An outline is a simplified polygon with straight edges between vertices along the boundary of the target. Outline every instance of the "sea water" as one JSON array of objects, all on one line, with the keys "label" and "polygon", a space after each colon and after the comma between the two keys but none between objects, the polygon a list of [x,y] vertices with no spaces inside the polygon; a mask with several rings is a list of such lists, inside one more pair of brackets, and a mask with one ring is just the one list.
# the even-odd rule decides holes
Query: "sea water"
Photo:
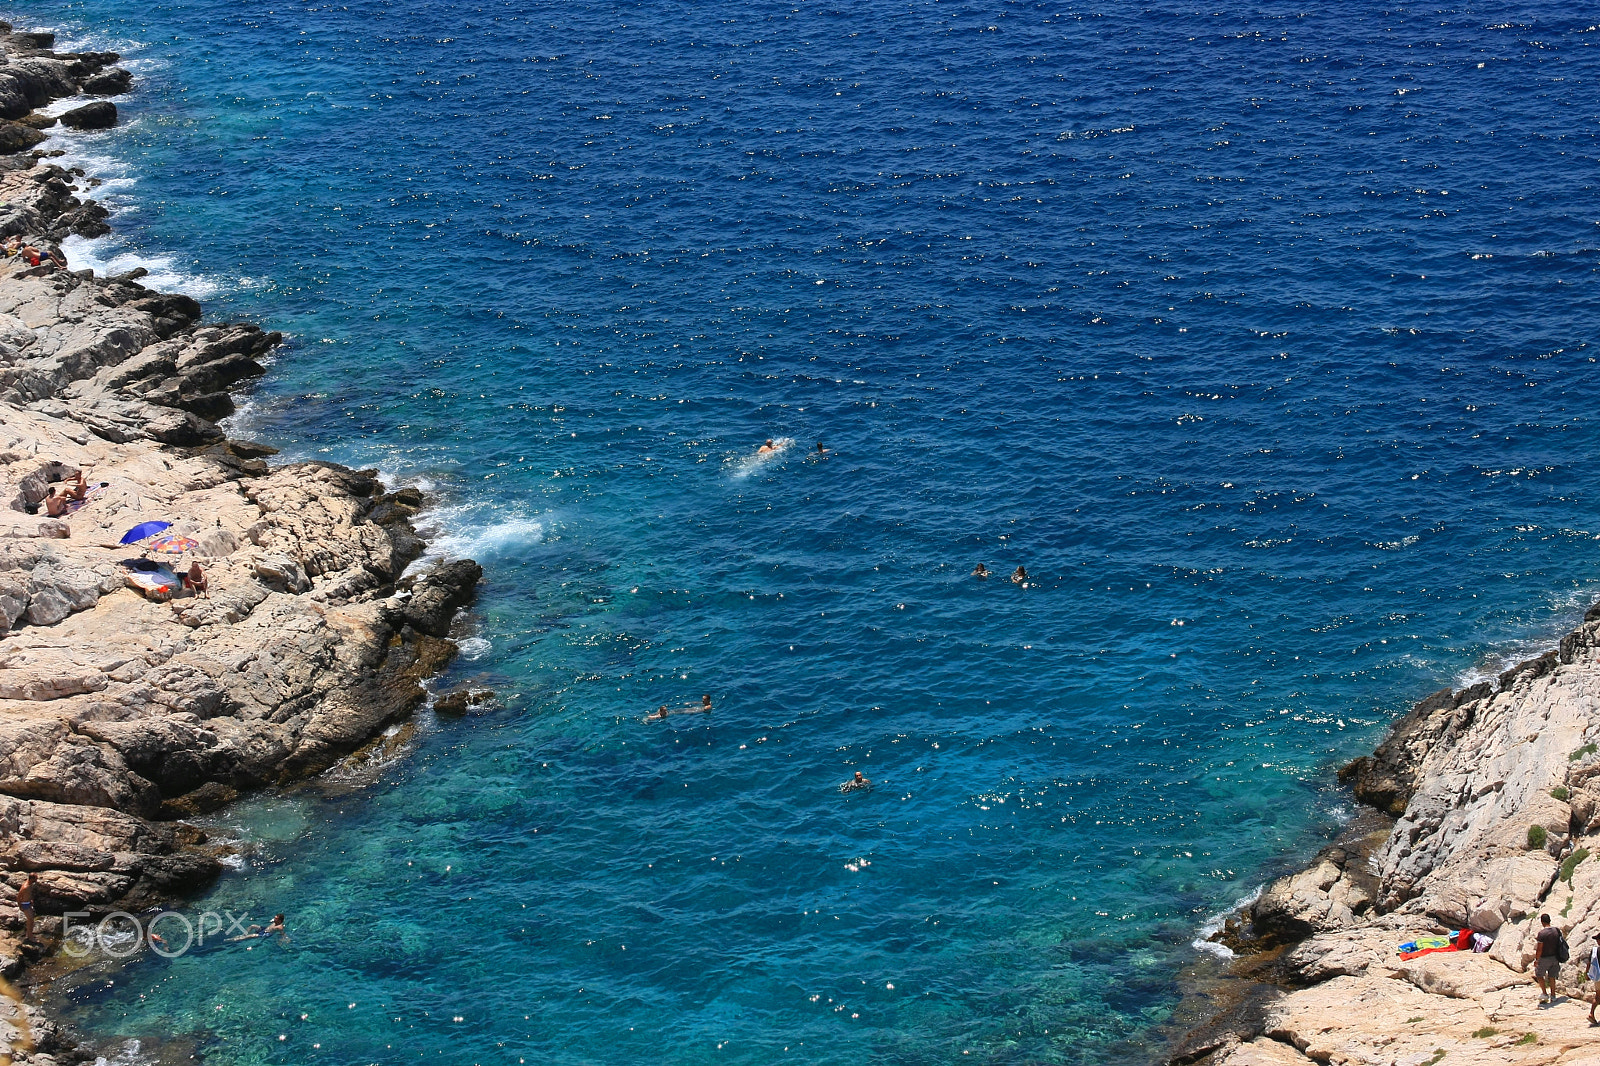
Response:
[{"label": "sea water", "polygon": [[[223,1063],[1114,1063],[1151,1056],[1204,923],[1334,834],[1352,810],[1334,775],[1416,697],[1540,651],[1582,616],[1600,577],[1596,153],[1600,29],[1565,5],[1253,5],[1230,14],[1171,4],[639,2],[39,0],[6,17],[59,31],[63,47],[116,48],[139,77],[114,132],[52,136],[117,210],[113,237],[67,243],[75,266],[151,269],[150,283],[200,296],[210,317],[257,320],[288,339],[229,427],[298,459],[339,460],[427,490],[433,553],[481,560],[486,578],[445,685],[486,684],[499,696],[460,720],[423,713],[393,759],[229,808],[206,827],[239,850],[224,878],[184,913],[288,914],[289,940],[206,944],[170,960],[147,951],[58,985],[57,1008],[111,1053]],[[709,694],[713,713],[643,720]],[[838,791],[860,769],[871,791]]]}]

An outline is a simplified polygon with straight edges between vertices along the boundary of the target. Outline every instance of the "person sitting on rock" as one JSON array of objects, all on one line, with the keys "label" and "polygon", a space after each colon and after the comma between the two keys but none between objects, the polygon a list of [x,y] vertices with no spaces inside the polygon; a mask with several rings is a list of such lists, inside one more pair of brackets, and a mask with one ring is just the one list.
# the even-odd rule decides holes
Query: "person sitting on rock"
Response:
[{"label": "person sitting on rock", "polygon": [[194,561],[182,578],[182,587],[191,591],[194,597],[199,598],[202,594],[209,600],[209,583],[201,565],[198,561]]},{"label": "person sitting on rock", "polygon": [[5,257],[13,257],[18,253],[22,246],[22,240],[19,236],[14,235],[7,239],[3,247],[3,253]]},{"label": "person sitting on rock", "polygon": [[51,518],[59,518],[65,516],[69,510],[67,497],[63,494],[59,495],[53,486],[47,490],[44,504],[47,516]]},{"label": "person sitting on rock", "polygon": [[70,501],[81,502],[87,498],[88,486],[80,469],[72,478],[63,483],[62,490],[63,495]]},{"label": "person sitting on rock", "polygon": [[43,254],[37,247],[30,245],[25,245],[19,249],[20,256],[26,260],[30,266],[36,267],[40,265]]}]

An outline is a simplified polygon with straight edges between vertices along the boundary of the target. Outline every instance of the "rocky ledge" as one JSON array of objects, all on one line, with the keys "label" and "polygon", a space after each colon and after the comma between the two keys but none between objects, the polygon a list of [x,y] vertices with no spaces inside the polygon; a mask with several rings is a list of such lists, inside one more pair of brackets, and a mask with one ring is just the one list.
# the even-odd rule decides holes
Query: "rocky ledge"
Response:
[{"label": "rocky ledge", "polygon": [[[1229,1066],[1306,1066],[1309,1062],[1379,1064],[1600,1064],[1600,1029],[1587,1025],[1588,1004],[1579,996],[1589,946],[1600,925],[1600,609],[1598,604],[1557,649],[1472,688],[1434,693],[1401,719],[1375,754],[1355,761],[1339,775],[1371,810],[1339,842],[1321,852],[1307,869],[1275,881],[1220,937],[1240,954],[1231,977],[1201,993],[1235,1005],[1179,1042],[1168,1062]],[[1561,968],[1561,1000],[1541,1009],[1530,971],[1539,914],[1548,912],[1572,945],[1572,961]],[[1401,961],[1398,944],[1467,927],[1494,938],[1489,951],[1438,953]]]},{"label": "rocky ledge", "polygon": [[[108,278],[58,268],[49,259],[65,235],[106,233],[105,208],[85,198],[86,178],[30,151],[52,122],[31,109],[80,92],[120,93],[131,81],[112,53],[56,54],[49,34],[16,33],[0,24],[0,239],[15,237],[42,252],[40,266],[23,256],[0,259],[0,863],[0,974],[10,978],[48,949],[66,911],[138,910],[201,888],[219,872],[219,852],[187,818],[215,809],[245,790],[288,783],[322,771],[355,751],[423,701],[422,682],[452,659],[449,625],[472,594],[482,570],[466,560],[405,576],[425,548],[408,520],[423,503],[415,489],[386,493],[373,473],[318,462],[268,466],[272,448],[228,439],[215,421],[233,411],[228,388],[262,373],[261,359],[281,338],[246,323],[204,323],[193,299],[147,290],[134,273]],[[169,532],[192,538],[209,580],[209,597],[149,598],[129,585],[143,552],[118,543],[125,531],[148,520],[172,523]],[[75,1057],[42,1020],[24,1013],[0,1033],[18,1060],[49,1062],[51,1049]],[[40,508],[51,488],[80,472],[94,488],[81,508],[54,519]],[[25,944],[14,892],[29,871],[38,875],[39,941]],[[115,105],[103,101],[67,112],[79,129],[114,123]]]}]

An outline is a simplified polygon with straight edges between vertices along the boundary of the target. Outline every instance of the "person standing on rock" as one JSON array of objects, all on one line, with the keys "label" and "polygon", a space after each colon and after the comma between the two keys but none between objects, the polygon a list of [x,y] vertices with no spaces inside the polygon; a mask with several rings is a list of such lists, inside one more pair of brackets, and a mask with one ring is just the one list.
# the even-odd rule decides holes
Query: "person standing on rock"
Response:
[{"label": "person standing on rock", "polygon": [[1540,920],[1541,928],[1536,935],[1536,948],[1534,966],[1536,983],[1540,989],[1540,1006],[1553,1005],[1556,999],[1556,980],[1559,974],[1560,963],[1559,956],[1563,938],[1560,930],[1552,926],[1549,914],[1542,914]]},{"label": "person standing on rock", "polygon": [[35,873],[29,873],[23,885],[16,892],[16,903],[24,918],[25,924],[25,939],[32,940],[34,936],[35,910],[35,899],[37,879]]},{"label": "person standing on rock", "polygon": [[1593,936],[1595,943],[1591,944],[1586,971],[1586,975],[1591,984],[1592,999],[1588,1019],[1590,1026],[1600,1025],[1600,1020],[1596,1020],[1595,1009],[1600,1006],[1600,931]]}]

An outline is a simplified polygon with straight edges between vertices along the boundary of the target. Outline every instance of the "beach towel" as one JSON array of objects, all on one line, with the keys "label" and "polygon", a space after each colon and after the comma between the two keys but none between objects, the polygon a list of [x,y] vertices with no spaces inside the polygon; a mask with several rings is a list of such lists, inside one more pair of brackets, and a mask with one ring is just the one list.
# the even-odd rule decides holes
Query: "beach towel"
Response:
[{"label": "beach towel", "polygon": [[84,500],[75,500],[69,501],[68,506],[69,512],[76,512],[103,492],[106,486],[102,484],[91,487],[87,490]]},{"label": "beach towel", "polygon": [[1407,961],[1428,954],[1461,950],[1457,936],[1434,936],[1420,937],[1415,940],[1400,945],[1398,949],[1401,959]]},{"label": "beach towel", "polygon": [[178,576],[169,569],[157,566],[154,570],[131,570],[125,575],[128,583],[146,595],[169,596],[182,586]]}]

